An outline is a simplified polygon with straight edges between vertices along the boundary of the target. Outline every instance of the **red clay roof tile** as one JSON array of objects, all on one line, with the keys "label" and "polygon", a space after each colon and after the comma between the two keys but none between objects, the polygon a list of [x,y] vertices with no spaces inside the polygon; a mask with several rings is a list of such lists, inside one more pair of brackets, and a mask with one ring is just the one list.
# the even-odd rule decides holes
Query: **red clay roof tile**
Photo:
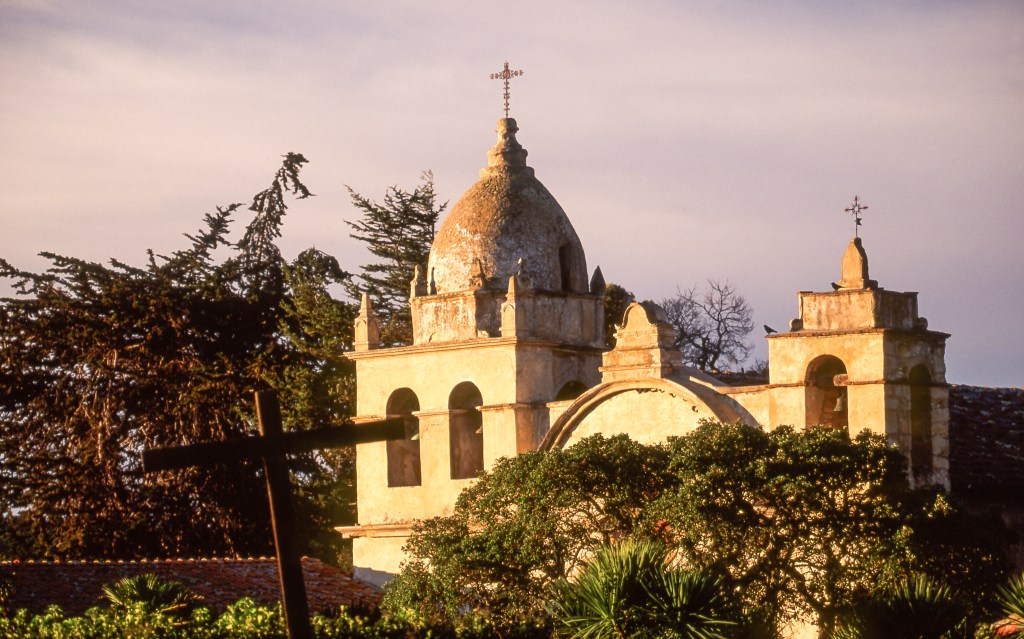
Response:
[{"label": "red clay roof tile", "polygon": [[[276,560],[272,558],[251,559],[176,559],[141,561],[0,562],[0,575],[13,581],[13,596],[9,603],[12,608],[26,608],[33,612],[40,612],[51,604],[57,604],[69,615],[79,615],[91,606],[105,604],[101,589],[104,584],[126,577],[150,573],[179,582],[204,598],[207,606],[217,611],[245,596],[262,603],[272,604],[281,600]],[[303,558],[302,563],[310,612],[330,612],[343,605],[373,608],[379,604],[382,594],[377,588],[355,579],[348,573],[313,558]]]}]

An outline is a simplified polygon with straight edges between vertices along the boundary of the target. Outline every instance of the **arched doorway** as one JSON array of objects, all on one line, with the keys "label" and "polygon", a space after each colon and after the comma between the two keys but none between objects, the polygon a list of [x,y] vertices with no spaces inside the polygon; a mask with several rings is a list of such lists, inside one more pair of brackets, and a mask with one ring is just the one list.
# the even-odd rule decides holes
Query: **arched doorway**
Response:
[{"label": "arched doorway", "polygon": [[843,385],[837,384],[847,372],[845,364],[837,357],[830,355],[824,355],[813,360],[807,369],[805,398],[806,418],[805,427],[848,428],[848,399],[847,388]]},{"label": "arched doorway", "polygon": [[393,392],[388,400],[386,412],[389,417],[398,416],[405,416],[405,439],[387,441],[388,487],[417,486],[422,484],[419,428],[418,419],[412,414],[420,409],[418,399],[414,392],[406,387]]},{"label": "arched doorway", "polygon": [[482,415],[479,408],[483,403],[479,389],[472,382],[462,382],[453,389],[449,398],[449,442],[451,479],[464,479],[477,477],[484,468]]}]

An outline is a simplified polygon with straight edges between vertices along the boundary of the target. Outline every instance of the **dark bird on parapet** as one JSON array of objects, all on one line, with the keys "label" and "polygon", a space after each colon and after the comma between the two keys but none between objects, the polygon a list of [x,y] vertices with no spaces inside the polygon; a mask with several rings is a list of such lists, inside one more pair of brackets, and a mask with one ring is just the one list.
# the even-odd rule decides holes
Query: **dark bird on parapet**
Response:
[{"label": "dark bird on parapet", "polygon": [[841,290],[842,287],[838,284],[833,282],[831,285],[834,290]]},{"label": "dark bird on parapet", "polygon": [[766,335],[770,335],[779,332],[767,325],[763,325]]}]

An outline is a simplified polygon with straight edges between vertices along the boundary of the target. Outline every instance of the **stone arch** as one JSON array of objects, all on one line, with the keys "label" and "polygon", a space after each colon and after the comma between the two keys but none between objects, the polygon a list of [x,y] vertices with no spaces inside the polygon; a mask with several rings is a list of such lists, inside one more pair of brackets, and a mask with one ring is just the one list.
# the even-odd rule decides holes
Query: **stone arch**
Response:
[{"label": "stone arch", "polygon": [[405,438],[400,440],[390,440],[386,442],[387,455],[388,487],[418,486],[422,484],[419,421],[414,413],[420,410],[419,402],[415,393],[409,388],[400,388],[391,393],[387,403],[386,413],[389,417],[400,416],[405,417]]},{"label": "stone arch", "polygon": [[933,470],[932,421],[931,396],[931,375],[926,366],[922,364],[912,368],[909,374],[908,379],[910,386],[910,411],[911,433],[910,462],[912,473],[915,480],[929,481]]},{"label": "stone arch", "polygon": [[[637,440],[646,443],[662,442],[670,436],[684,434],[696,426],[701,419],[708,419],[724,423],[739,421],[754,425],[754,419],[734,400],[698,384],[685,384],[678,381],[653,377],[603,383],[583,393],[562,413],[549,430],[539,446],[540,451],[570,446],[572,440],[597,432],[606,435],[624,433]],[[630,419],[621,419],[619,413],[624,409],[630,412]]]},{"label": "stone arch", "polygon": [[587,391],[587,386],[579,380],[572,380],[563,385],[556,395],[555,401],[563,401],[574,400]]},{"label": "stone arch", "polygon": [[450,471],[451,479],[460,479],[475,478],[484,468],[482,415],[479,409],[483,402],[480,390],[472,382],[466,381],[455,386],[449,397],[449,437]]},{"label": "stone arch", "polygon": [[806,427],[822,426],[832,428],[848,429],[849,401],[846,385],[837,383],[839,376],[846,377],[847,369],[842,360],[832,355],[823,355],[814,359],[808,366],[805,381],[805,395]]}]

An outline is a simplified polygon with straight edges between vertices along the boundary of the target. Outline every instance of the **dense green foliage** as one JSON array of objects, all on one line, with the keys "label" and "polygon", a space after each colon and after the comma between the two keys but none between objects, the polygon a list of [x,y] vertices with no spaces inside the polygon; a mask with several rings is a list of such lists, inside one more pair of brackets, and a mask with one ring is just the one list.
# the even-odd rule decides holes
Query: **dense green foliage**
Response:
[{"label": "dense green foliage", "polygon": [[[681,566],[721,574],[726,587],[737,594],[748,618],[771,629],[800,618],[831,630],[838,616],[879,590],[919,573],[956,583],[972,595],[971,615],[986,615],[988,599],[1005,574],[998,535],[968,535],[970,520],[941,493],[909,489],[902,457],[880,437],[865,432],[854,439],[841,430],[817,429],[801,432],[786,428],[766,432],[740,424],[725,425],[708,422],[665,445],[645,446],[623,437],[590,437],[565,450],[532,453],[501,461],[460,497],[452,515],[421,522],[407,545],[410,559],[386,593],[385,604],[388,610],[412,610],[426,619],[456,619],[460,610],[474,610],[499,623],[546,616],[542,602],[552,599],[558,582],[576,573],[602,544],[632,537],[658,537],[666,542]],[[974,522],[975,526],[999,527],[993,521]]]},{"label": "dense green foliage", "polygon": [[355,232],[350,236],[365,243],[368,250],[381,261],[363,265],[357,281],[347,282],[346,289],[355,299],[359,299],[361,291],[369,294],[380,321],[380,335],[382,343],[387,346],[410,344],[412,339],[411,313],[407,302],[416,267],[425,284],[429,282],[430,274],[426,272],[428,255],[433,241],[436,224],[447,203],[437,204],[432,172],[426,171],[421,176],[421,183],[411,193],[394,186],[388,187],[382,204],[366,198],[349,188],[353,205],[362,212],[361,220],[346,222]]},{"label": "dense green foliage", "polygon": [[901,480],[902,457],[880,438],[864,433],[854,441],[842,431],[817,429],[804,433],[782,428],[771,433],[739,426],[705,426],[670,443],[673,474],[680,482],[651,507],[652,516],[665,523],[666,536],[693,565],[718,566],[729,574],[751,603],[757,601],[767,614],[812,617],[827,624],[837,608],[847,605],[858,590],[871,588],[894,554],[888,542],[900,529],[905,517],[898,500],[906,488]]},{"label": "dense green foliage", "polygon": [[[288,153],[268,188],[255,196],[249,209],[252,217],[238,241],[230,239],[230,224],[243,207],[236,203],[206,215],[203,228],[188,237],[191,245],[168,256],[150,255],[144,268],[113,260],[107,265],[46,253],[51,265],[45,273],[26,272],[0,260],[0,277],[12,281],[17,296],[0,300],[0,475],[0,557],[85,558],[237,554],[258,555],[272,551],[265,493],[258,462],[142,476],[139,459],[144,448],[232,438],[255,432],[252,392],[273,387],[281,392],[287,427],[298,428],[342,423],[350,410],[351,372],[338,356],[350,341],[353,306],[332,298],[328,289],[349,279],[335,259],[311,248],[288,263],[277,247],[289,195],[301,199],[311,195],[298,177],[306,158]],[[300,526],[310,544],[306,551],[334,560],[336,538],[329,529],[352,512],[351,452],[302,456],[294,460]]]},{"label": "dense green foliage", "polygon": [[625,309],[635,300],[635,295],[618,284],[607,283],[604,294],[604,318],[605,340],[607,348],[614,348],[616,341],[615,333],[619,324],[623,322]]},{"label": "dense green foliage", "polygon": [[[0,639],[288,639],[280,606],[259,605],[250,599],[241,599],[217,615],[205,607],[196,608],[185,618],[149,610],[140,602],[121,607],[93,607],[80,616],[67,617],[55,605],[40,615],[32,615],[23,609],[9,616],[0,615]],[[314,614],[311,618],[312,635],[317,639],[524,639],[550,636],[549,629],[533,626],[527,626],[499,632],[493,625],[480,618],[467,619],[457,626],[450,624],[423,624],[401,615],[384,616],[341,608],[332,615]]]},{"label": "dense green foliage", "polygon": [[460,495],[453,516],[422,521],[407,546],[409,561],[388,588],[386,597],[390,610],[413,610],[427,621],[456,620],[461,609],[483,610],[499,624],[513,625],[521,620],[544,617],[544,603],[553,594],[553,584],[581,567],[595,545],[610,542],[636,530],[645,504],[665,491],[667,457],[664,450],[645,447],[623,436],[607,440],[595,438],[565,450],[526,453],[511,459],[503,459]]}]

